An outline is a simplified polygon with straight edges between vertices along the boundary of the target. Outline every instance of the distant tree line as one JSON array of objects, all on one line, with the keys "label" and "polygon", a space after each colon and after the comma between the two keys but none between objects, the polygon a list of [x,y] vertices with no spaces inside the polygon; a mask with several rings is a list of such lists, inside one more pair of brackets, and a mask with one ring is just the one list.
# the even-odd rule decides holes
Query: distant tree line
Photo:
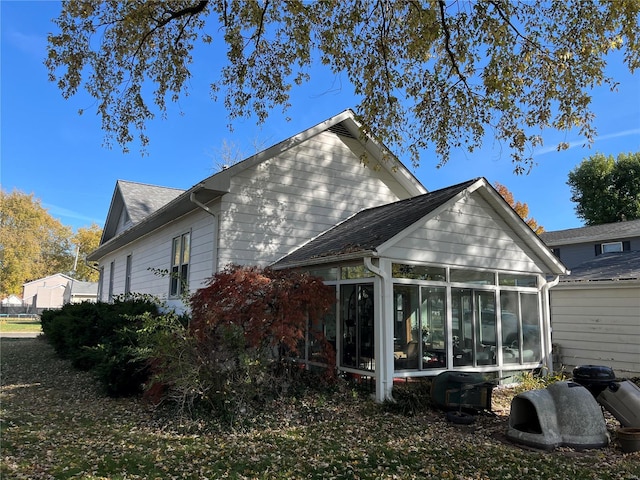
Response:
[{"label": "distant tree line", "polygon": [[2,207],[0,211],[0,296],[4,297],[11,294],[21,294],[23,283],[57,273],[64,273],[76,279],[86,281],[97,281],[99,273],[84,263],[84,259],[88,253],[97,248],[101,237],[102,229],[96,224],[84,228],[80,228],[74,233],[70,227],[64,225],[58,220],[51,216],[34,195],[15,190],[8,194],[3,189],[0,193],[0,203]]}]

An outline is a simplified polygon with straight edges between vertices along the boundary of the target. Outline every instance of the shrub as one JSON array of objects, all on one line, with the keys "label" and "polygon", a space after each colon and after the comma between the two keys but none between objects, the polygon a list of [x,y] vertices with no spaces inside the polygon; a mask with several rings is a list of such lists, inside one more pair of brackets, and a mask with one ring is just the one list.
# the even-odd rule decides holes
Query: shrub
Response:
[{"label": "shrub", "polygon": [[[335,300],[335,290],[324,285],[321,279],[294,271],[278,271],[256,267],[229,266],[211,278],[206,287],[199,290],[191,297],[192,321],[186,328],[170,319],[163,329],[147,328],[150,351],[154,351],[149,358],[154,377],[148,386],[149,395],[158,401],[158,393],[175,403],[183,411],[204,408],[227,422],[233,422],[241,415],[261,408],[266,402],[297,391],[312,383],[318,385],[318,375],[310,372],[298,360],[311,325],[325,314]],[[335,355],[328,342],[324,342],[325,349],[322,353],[329,367],[321,374],[326,381],[335,374]],[[321,341],[322,334],[316,332]],[[313,375],[314,381],[307,380]]]},{"label": "shrub", "polygon": [[157,315],[157,307],[150,299],[119,300],[112,303],[92,303],[66,304],[62,309],[45,311],[42,316],[42,331],[59,356],[69,359],[76,368],[84,370],[91,370],[102,385],[106,393],[113,396],[129,395],[141,392],[141,386],[148,375],[146,362],[140,359],[137,352],[138,344],[136,331],[142,326],[142,315]]}]

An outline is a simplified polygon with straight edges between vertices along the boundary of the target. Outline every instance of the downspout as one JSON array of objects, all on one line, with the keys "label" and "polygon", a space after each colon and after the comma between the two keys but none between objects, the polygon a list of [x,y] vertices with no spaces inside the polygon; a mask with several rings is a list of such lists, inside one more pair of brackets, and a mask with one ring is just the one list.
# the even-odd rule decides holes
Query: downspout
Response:
[{"label": "downspout", "polygon": [[545,342],[544,363],[547,371],[547,375],[553,373],[552,344],[552,331],[551,324],[550,301],[550,289],[557,285],[561,277],[557,275],[552,281],[545,283],[543,289],[544,315],[548,321],[544,323],[545,331]]},{"label": "downspout", "polygon": [[[196,198],[196,191],[192,191],[189,198],[191,202],[207,213],[211,215],[214,219],[212,224],[213,228],[212,256],[212,275],[216,275],[217,271],[218,254],[217,250],[218,238],[217,217],[216,213],[207,206],[201,202]],[[199,187],[204,187],[201,183]]]},{"label": "downspout", "polygon": [[387,304],[385,293],[390,281],[389,273],[380,268],[373,265],[371,257],[364,257],[364,266],[371,271],[381,279],[380,297],[377,303],[378,307],[378,316],[379,320],[376,325],[375,336],[381,347],[376,349],[376,402],[382,402],[388,399],[392,399],[393,375],[389,370],[388,362],[390,357],[387,344],[388,336],[385,331],[386,306]]}]

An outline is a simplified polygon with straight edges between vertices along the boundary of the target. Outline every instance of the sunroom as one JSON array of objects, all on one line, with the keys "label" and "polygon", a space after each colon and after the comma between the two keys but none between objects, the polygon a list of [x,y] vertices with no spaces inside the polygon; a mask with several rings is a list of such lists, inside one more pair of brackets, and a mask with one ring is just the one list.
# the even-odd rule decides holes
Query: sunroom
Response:
[{"label": "sunroom", "polygon": [[[566,269],[485,179],[481,178],[405,200],[362,211],[307,243],[274,264],[274,268],[299,268],[324,278],[326,284],[335,286],[337,299],[334,312],[311,327],[322,332],[335,348],[338,370],[375,378],[376,400],[390,398],[394,379],[437,375],[447,369],[480,372],[497,377],[506,377],[520,371],[544,367],[552,371],[548,289]],[[314,364],[315,345],[308,341],[304,361]]]}]

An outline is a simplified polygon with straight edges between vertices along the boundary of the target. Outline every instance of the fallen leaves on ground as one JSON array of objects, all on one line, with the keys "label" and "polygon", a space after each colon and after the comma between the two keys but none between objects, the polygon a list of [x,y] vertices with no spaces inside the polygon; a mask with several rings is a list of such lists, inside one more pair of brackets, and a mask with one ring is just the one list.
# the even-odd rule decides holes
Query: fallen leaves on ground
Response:
[{"label": "fallen leaves on ground", "polygon": [[[3,479],[296,479],[510,479],[533,478],[556,479],[640,479],[640,453],[623,454],[614,441],[608,448],[580,452],[569,449],[541,452],[510,444],[505,437],[512,391],[497,389],[494,395],[494,416],[481,416],[471,427],[449,424],[441,412],[431,411],[410,417],[393,414],[367,400],[346,394],[289,399],[270,406],[261,417],[246,419],[234,429],[223,428],[211,421],[179,419],[162,410],[155,410],[137,399],[115,399],[104,397],[90,376],[72,369],[67,362],[56,357],[48,344],[41,339],[2,340],[0,352],[2,362],[1,413],[0,423],[2,436],[0,475]],[[610,431],[616,430],[615,421],[608,419]]]}]

